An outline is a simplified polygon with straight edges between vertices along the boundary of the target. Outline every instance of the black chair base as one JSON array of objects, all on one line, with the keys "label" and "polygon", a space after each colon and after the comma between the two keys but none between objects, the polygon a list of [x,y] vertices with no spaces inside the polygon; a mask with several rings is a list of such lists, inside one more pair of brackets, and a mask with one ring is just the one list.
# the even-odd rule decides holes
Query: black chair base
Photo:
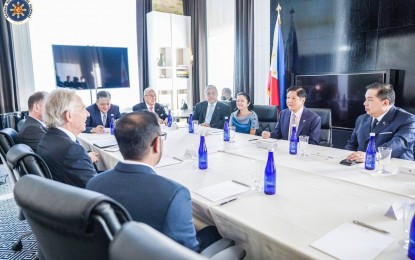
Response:
[{"label": "black chair base", "polygon": [[33,233],[34,232],[30,231],[23,234],[24,235],[19,236],[18,240],[12,245],[12,250],[18,252],[16,251],[21,251],[23,247],[23,245],[22,240],[27,237],[33,234]]}]

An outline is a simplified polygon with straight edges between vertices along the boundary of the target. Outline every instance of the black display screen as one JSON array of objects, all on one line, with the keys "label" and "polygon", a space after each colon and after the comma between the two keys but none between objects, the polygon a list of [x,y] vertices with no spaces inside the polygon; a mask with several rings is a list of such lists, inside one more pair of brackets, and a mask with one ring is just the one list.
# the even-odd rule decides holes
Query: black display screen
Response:
[{"label": "black display screen", "polygon": [[363,102],[365,101],[366,86],[376,82],[384,83],[387,75],[386,72],[375,72],[371,73],[341,74],[309,75],[300,75],[296,76],[296,85],[301,86],[307,91],[307,98],[305,104],[306,107],[315,108],[330,108],[332,111],[332,119],[333,127],[344,128],[354,128],[356,118],[360,115],[365,113]]},{"label": "black display screen", "polygon": [[60,45],[52,45],[56,82],[56,86],[60,87],[76,89],[113,88],[129,87],[128,53],[127,48],[117,47],[76,46]]}]

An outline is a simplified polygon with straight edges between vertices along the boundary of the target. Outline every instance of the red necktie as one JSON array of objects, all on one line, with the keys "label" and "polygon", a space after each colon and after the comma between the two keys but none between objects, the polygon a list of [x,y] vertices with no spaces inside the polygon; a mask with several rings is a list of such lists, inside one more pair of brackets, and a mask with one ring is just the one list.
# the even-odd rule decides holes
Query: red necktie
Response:
[{"label": "red necktie", "polygon": [[153,107],[152,106],[149,108],[151,113],[152,111],[153,113]]}]

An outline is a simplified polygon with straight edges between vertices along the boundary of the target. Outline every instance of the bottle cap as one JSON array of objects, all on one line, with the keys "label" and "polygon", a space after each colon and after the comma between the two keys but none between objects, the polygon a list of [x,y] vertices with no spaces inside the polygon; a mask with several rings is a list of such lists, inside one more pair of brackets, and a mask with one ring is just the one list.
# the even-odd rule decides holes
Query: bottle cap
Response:
[{"label": "bottle cap", "polygon": [[111,116],[114,116],[114,114],[111,114]]},{"label": "bottle cap", "polygon": [[226,115],[225,120],[229,118],[227,117]]},{"label": "bottle cap", "polygon": [[296,124],[292,124],[292,127],[296,127]]},{"label": "bottle cap", "polygon": [[375,136],[377,134],[373,133],[370,133],[370,136]]}]

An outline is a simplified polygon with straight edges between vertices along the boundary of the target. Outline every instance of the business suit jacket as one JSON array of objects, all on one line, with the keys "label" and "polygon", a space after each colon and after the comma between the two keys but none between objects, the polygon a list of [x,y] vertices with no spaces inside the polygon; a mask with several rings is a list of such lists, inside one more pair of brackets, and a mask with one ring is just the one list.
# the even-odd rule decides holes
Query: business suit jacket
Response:
[{"label": "business suit jacket", "polygon": [[[225,117],[230,117],[230,107],[227,105],[219,101],[217,101],[210,123],[210,127],[214,128],[223,129],[224,125],[224,121]],[[208,103],[207,101],[203,101],[196,104],[196,106],[194,111],[193,118],[194,120],[198,120],[199,124],[201,124],[205,122],[206,115],[207,113]]]},{"label": "business suit jacket", "polygon": [[27,145],[32,148],[33,151],[36,152],[38,144],[45,134],[48,129],[47,127],[42,124],[37,120],[34,118],[30,116],[28,116],[25,120],[25,121],[21,129],[19,130],[18,135],[18,143],[26,144]]},{"label": "business suit jacket", "polygon": [[90,158],[86,151],[79,143],[72,141],[66,133],[56,128],[49,128],[37,148],[37,154],[41,156],[48,166],[52,174],[53,179],[67,184],[83,188],[85,187],[87,182],[97,173]]},{"label": "business suit jacket", "polygon": [[146,165],[128,164],[122,162],[118,162],[114,169],[101,173],[90,180],[87,185],[87,189],[102,193],[114,199],[123,205],[127,209],[134,220],[148,224],[160,232],[181,244],[195,251],[200,247],[196,238],[196,233],[192,218],[192,211],[191,198],[188,189],[173,181],[160,176],[156,174],[153,169]]},{"label": "business suit jacket", "polygon": [[[158,116],[160,119],[165,120],[167,117],[167,115],[164,108],[159,103],[155,103],[153,110],[155,110],[152,112],[155,112]],[[134,105],[132,109],[134,110],[132,111],[144,111],[148,110],[147,106],[145,102],[141,102],[141,103]]]},{"label": "business suit jacket", "polygon": [[[90,133],[91,129],[99,125],[104,125],[102,121],[100,110],[96,104],[89,105],[86,109],[90,114],[86,121],[86,130],[83,132]],[[115,120],[121,117],[119,106],[112,104],[111,104],[110,108],[107,113],[107,121],[105,125],[108,129],[110,122],[110,115],[114,113],[114,118]]]},{"label": "business suit jacket", "polygon": [[[321,122],[321,118],[314,112],[304,107],[303,112],[300,119],[297,131],[297,137],[301,135],[305,135],[309,136],[309,143],[312,144],[318,145],[320,142]],[[272,138],[288,140],[289,139],[288,134],[290,125],[291,113],[290,109],[286,109],[281,111],[279,119],[275,128],[271,133]]]},{"label": "business suit jacket", "polygon": [[[392,157],[410,160],[414,160],[413,151],[415,139],[415,116],[400,108],[393,106],[391,108],[373,130],[376,135],[375,139],[376,143],[376,147],[383,146],[392,148]],[[361,151],[365,152],[368,144],[371,125],[372,123],[372,117],[367,114],[359,116],[356,121],[355,128],[351,136],[346,145],[345,149],[355,151]]]}]

